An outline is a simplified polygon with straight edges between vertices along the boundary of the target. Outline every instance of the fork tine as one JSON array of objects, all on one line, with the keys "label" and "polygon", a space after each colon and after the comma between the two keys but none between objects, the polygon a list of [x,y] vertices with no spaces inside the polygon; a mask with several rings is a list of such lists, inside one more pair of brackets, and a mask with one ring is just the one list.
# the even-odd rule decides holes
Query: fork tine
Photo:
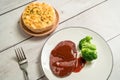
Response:
[{"label": "fork tine", "polygon": [[17,58],[18,61],[22,61],[21,60],[18,49],[15,49],[15,51]]},{"label": "fork tine", "polygon": [[26,59],[26,57],[22,47],[21,46],[21,51],[23,54],[23,58]]},{"label": "fork tine", "polygon": [[22,48],[23,47],[15,49],[15,51],[18,61],[21,61],[26,59],[25,53],[24,52]]},{"label": "fork tine", "polygon": [[19,47],[18,49],[19,57],[21,60],[22,61],[24,59],[23,54],[20,49]]}]

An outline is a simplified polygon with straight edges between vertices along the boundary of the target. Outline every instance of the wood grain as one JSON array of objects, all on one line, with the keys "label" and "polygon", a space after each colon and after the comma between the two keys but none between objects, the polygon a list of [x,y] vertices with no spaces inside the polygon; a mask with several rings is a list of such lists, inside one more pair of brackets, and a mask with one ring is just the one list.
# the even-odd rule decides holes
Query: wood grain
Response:
[{"label": "wood grain", "polygon": [[[0,42],[0,52],[6,49],[6,48],[10,48],[10,47],[19,43],[19,42],[23,42],[24,40],[29,39],[30,36],[26,35],[24,32],[23,33],[19,27],[18,22],[22,12],[24,10],[25,6],[24,6],[20,8],[5,14],[1,16],[0,17],[0,26],[1,24],[0,31],[0,37],[1,35]],[[86,1],[82,0],[66,0],[62,1],[58,0],[54,1],[50,0],[45,0],[44,2],[51,4],[58,12],[60,16],[60,23],[67,20],[68,19],[73,16],[79,13],[80,13],[85,10],[90,8],[91,7],[92,7],[97,4],[102,2],[106,0],[84,0]],[[40,0],[41,2],[44,0]]]},{"label": "wood grain", "polygon": [[[81,12],[80,9],[81,9],[80,6],[78,11],[76,7],[79,6],[80,1],[82,1],[81,5],[86,0],[65,0],[61,2],[61,0],[52,1],[50,0],[44,0],[47,2],[51,4],[59,10],[59,13],[61,18],[60,23],[61,23],[54,33],[50,34],[52,35],[53,34],[60,29],[72,26],[79,26],[89,28],[95,31],[101,35],[106,41],[109,45],[112,50],[114,59],[114,66],[113,71],[111,75],[109,80],[119,80],[120,78],[120,62],[119,64],[120,58],[120,54],[119,56],[120,48],[119,50],[120,44],[120,31],[119,33],[120,27],[120,15],[119,17],[120,11],[116,8],[120,7],[119,3],[120,1],[118,0],[111,0],[107,1],[107,2],[95,7],[88,11],[87,11],[84,13],[76,16],[75,15]],[[28,70],[30,80],[35,80],[42,76],[44,74],[42,70],[40,61],[41,51],[43,46],[45,42],[48,38],[49,36],[39,38],[33,37],[27,40],[26,40],[25,39],[30,37],[20,30],[19,29],[18,21],[21,14],[20,12],[24,9],[25,6],[18,9],[8,13],[1,16],[0,17],[0,41],[0,50],[5,49],[5,48],[10,46],[23,40],[25,40],[25,41],[22,42],[0,53],[0,80],[24,80],[23,74],[19,67],[17,63],[16,58],[14,51],[14,48],[17,47],[23,47],[29,63]],[[75,8],[74,11],[71,11],[71,8],[72,9],[70,5]],[[40,79],[41,80],[46,80],[45,76],[44,78]],[[76,17],[71,18],[69,18],[73,16],[75,16]],[[90,4],[90,3],[91,2],[87,3]]]}]

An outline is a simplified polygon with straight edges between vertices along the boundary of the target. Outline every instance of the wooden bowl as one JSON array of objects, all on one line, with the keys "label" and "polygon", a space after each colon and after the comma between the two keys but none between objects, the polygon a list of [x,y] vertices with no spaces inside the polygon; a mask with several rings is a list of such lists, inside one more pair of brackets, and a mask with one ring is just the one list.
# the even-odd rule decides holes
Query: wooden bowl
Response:
[{"label": "wooden bowl", "polygon": [[29,35],[38,37],[45,36],[50,34],[57,28],[59,21],[59,15],[57,11],[55,9],[56,16],[56,20],[55,24],[51,27],[53,28],[49,30],[41,33],[37,33],[33,32],[26,27],[23,23],[22,18],[20,18],[20,26],[23,31]]}]

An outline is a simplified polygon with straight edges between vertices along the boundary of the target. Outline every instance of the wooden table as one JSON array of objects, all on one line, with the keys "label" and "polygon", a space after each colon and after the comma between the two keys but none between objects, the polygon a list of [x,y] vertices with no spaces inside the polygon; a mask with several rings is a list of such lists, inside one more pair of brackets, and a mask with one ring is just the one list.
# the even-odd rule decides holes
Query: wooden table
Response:
[{"label": "wooden table", "polygon": [[[29,63],[28,71],[30,79],[31,80],[47,80],[43,73],[40,62],[40,58],[41,52],[43,45],[48,38],[50,36],[40,37],[38,38],[30,36],[21,31],[18,24],[21,13],[29,2],[36,1],[40,1],[45,2],[54,6],[58,11],[60,16],[60,20],[59,25],[57,28],[51,35],[55,33],[57,31],[64,28],[72,26],[78,26],[88,28],[96,32],[102,36],[109,45],[113,53],[114,63],[113,70],[110,77],[109,76],[109,80],[119,80],[120,78],[120,40],[120,8],[120,0],[0,0],[0,80],[24,80],[23,74],[18,65],[14,51],[15,47],[23,47]],[[97,79],[100,80],[102,79]]]}]

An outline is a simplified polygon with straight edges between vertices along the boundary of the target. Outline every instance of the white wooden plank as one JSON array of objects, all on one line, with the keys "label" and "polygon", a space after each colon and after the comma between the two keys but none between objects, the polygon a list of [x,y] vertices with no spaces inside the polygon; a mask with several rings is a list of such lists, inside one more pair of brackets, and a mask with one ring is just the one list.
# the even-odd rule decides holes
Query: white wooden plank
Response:
[{"label": "white wooden plank", "polygon": [[17,63],[15,54],[14,49],[18,47],[21,47],[22,45],[23,48],[29,63],[28,68],[28,72],[30,79],[31,80],[35,80],[42,76],[43,74],[43,73],[40,62],[40,58],[42,47],[44,43],[47,38],[43,37],[45,38],[43,38],[40,40],[39,38],[35,38],[31,39],[28,41],[26,41],[16,46],[1,53],[0,54],[0,61],[1,59],[0,64],[0,80],[16,80],[17,77],[17,80],[23,80],[24,76],[23,78],[23,74],[19,68],[18,64]]},{"label": "white wooden plank", "polygon": [[20,6],[32,1],[34,0],[0,0],[0,15],[8,11]]},{"label": "white wooden plank", "polygon": [[[97,32],[102,35],[105,39],[106,40],[110,39],[110,38],[115,36],[115,35],[119,34],[119,20],[118,22],[119,15],[118,15],[120,12],[115,9],[119,7],[119,0],[112,0],[108,2],[98,6],[96,8],[92,9],[85,13],[62,24],[58,27],[56,31],[65,27],[74,26],[81,26],[89,28]],[[30,80],[35,80],[41,76],[43,74],[40,62],[40,55],[42,48],[43,45],[48,37],[36,38],[35,37],[18,45],[17,46],[17,47],[22,46],[24,50],[26,55],[29,62],[28,72],[29,74]],[[0,80],[16,80],[17,77],[17,80],[23,80],[23,74],[19,68],[18,64],[17,63],[15,58],[14,47],[0,53]],[[112,74],[109,80],[119,80],[120,78],[120,62],[119,64],[120,58],[120,54],[119,56],[120,48],[119,50],[120,44],[120,36],[108,42],[112,50],[114,59],[114,66]],[[20,35],[18,31],[17,35],[14,34],[14,38],[15,36],[19,36],[15,38],[17,38],[24,39],[26,36],[23,37],[21,33]],[[18,39],[13,39],[13,41],[17,40]],[[5,25],[5,24],[0,23],[0,24]],[[47,80],[45,79],[40,79],[43,80]],[[18,17],[19,18],[18,16],[16,19],[16,21]],[[9,16],[8,14],[7,18]],[[1,29],[0,33],[2,31]],[[15,30],[11,31],[14,32],[14,31]],[[108,9],[110,8],[111,10]],[[5,18],[4,21],[6,20]],[[7,37],[6,39],[8,39]],[[5,42],[7,42],[6,40]],[[112,6],[113,5],[115,6]],[[21,9],[22,11],[22,8]],[[8,31],[9,33],[9,30]],[[21,35],[21,38],[20,37]]]},{"label": "white wooden plank", "polygon": [[[7,51],[6,52],[4,55],[0,54],[1,61],[0,62],[0,80],[17,80],[17,79],[21,80],[25,79],[22,77],[22,73],[19,69],[19,67],[17,63],[16,62],[15,56],[12,50],[10,49],[11,50]],[[10,53],[10,55],[9,55],[6,53]],[[19,76],[16,75],[20,74],[19,75]],[[3,59],[3,57],[4,57],[4,58]],[[5,65],[7,66],[4,66]],[[9,73],[8,74],[8,72],[9,72]],[[16,78],[16,76],[17,76],[17,77]],[[8,79],[8,77],[9,77],[9,78]],[[14,78],[13,79],[13,77],[14,77]]]},{"label": "white wooden plank", "polygon": [[[79,13],[91,7],[96,5],[97,4],[101,3],[102,2],[107,0],[66,0],[63,4],[63,2],[59,0],[55,1],[48,0],[50,1],[46,0],[37,0],[39,1],[48,3],[52,5],[56,8],[57,8],[57,9],[59,12],[60,16],[60,20],[61,22]],[[62,4],[58,4],[61,3],[62,2]]]},{"label": "white wooden plank", "polygon": [[[24,34],[19,28],[19,26],[17,22],[18,22],[21,14],[25,6],[23,7],[22,7],[18,9],[8,13],[4,15],[0,16],[0,26],[1,24],[0,31],[0,37],[1,35],[0,42],[0,51],[1,51],[23,40],[24,40],[30,36]],[[60,15],[60,22],[61,22],[81,12],[101,2],[105,0],[64,0],[62,1],[58,0],[52,1],[54,0],[38,0],[42,2],[43,1],[52,5],[57,9]]]},{"label": "white wooden plank", "polygon": [[93,8],[86,12],[72,19],[71,19],[68,21],[60,25],[58,29],[57,27],[58,30],[64,28],[64,27],[79,26],[88,28],[100,34],[106,41],[110,39],[119,34],[120,34],[120,18],[119,13],[120,15],[120,10],[117,9],[120,5],[119,6],[120,1],[118,0],[108,0],[107,2],[95,7],[96,8]]},{"label": "white wooden plank", "polygon": [[[42,47],[45,42],[47,38],[48,37],[36,38],[35,37],[18,45],[16,46],[22,46],[27,56],[29,63],[28,71],[30,79],[31,80],[35,80],[41,76],[43,74],[42,69],[40,65],[40,53],[42,49]],[[2,73],[0,73],[0,76],[0,80],[16,80],[16,76],[17,78],[17,80],[23,80],[23,75],[15,59],[13,58],[15,58],[14,47],[12,48],[7,50],[1,53],[0,54],[0,58],[1,62],[0,63],[0,72],[2,71]],[[70,23],[72,26],[72,22],[76,22],[76,19],[81,20],[79,19],[80,17],[76,18],[75,18],[67,22],[60,25],[56,31],[62,28],[70,26],[68,24]],[[13,39],[14,37],[17,39],[14,40],[14,38],[13,41],[17,40],[19,41],[20,40],[24,39],[26,37],[30,37],[26,35],[24,37],[23,35],[25,34],[22,34],[18,32],[19,33],[14,34]],[[17,74],[11,74],[11,72],[14,73],[19,73]],[[19,12],[20,11],[24,8],[21,8],[22,9],[17,11]],[[19,17],[15,18],[16,20],[20,17],[18,16]],[[14,33],[15,30],[11,31]],[[78,21],[76,25],[80,22]],[[21,39],[18,39],[16,38],[20,38]],[[6,16],[9,17],[9,16],[10,15]],[[85,18],[81,19],[84,20],[84,19]],[[8,64],[7,66],[5,65]],[[12,13],[11,15],[13,15]],[[7,37],[6,39],[8,39]],[[19,14],[20,16],[20,13]],[[19,37],[16,37],[17,36]]]},{"label": "white wooden plank", "polygon": [[[28,70],[29,75],[30,79],[31,80],[35,80],[42,76],[43,73],[40,62],[41,52],[43,46],[48,37],[42,37],[41,39],[37,38],[33,37],[35,38],[31,38],[31,39],[20,44],[1,53],[0,54],[0,80],[16,80],[16,76],[17,78],[17,80],[23,80],[23,74],[19,68],[19,67],[16,61],[16,57],[14,52],[14,48],[19,47],[23,47],[24,50],[27,57],[29,63]],[[120,55],[118,53],[120,49],[119,50],[120,41],[119,43],[120,39],[120,35],[119,37],[112,40],[108,42],[112,50],[114,59],[114,69],[112,74],[110,78],[110,80],[119,80],[120,76],[119,78],[120,71],[119,73],[120,67],[119,69],[120,65],[119,63],[120,57]],[[42,79],[39,80],[46,80],[46,78]],[[12,73],[18,73],[16,74],[10,74]]]},{"label": "white wooden plank", "polygon": [[0,17],[0,27],[1,25],[0,30],[0,37],[1,35],[0,42],[0,50],[3,49],[7,48],[5,46],[9,47],[11,44],[11,43],[14,44],[25,39],[26,38],[30,37],[29,36],[23,33],[20,29],[18,22],[20,18],[21,14],[21,10],[22,11],[24,7],[21,8],[14,11],[1,16]]},{"label": "white wooden plank", "polygon": [[25,39],[31,36],[24,34],[25,33],[20,30],[18,22],[22,12],[24,10],[25,6],[22,7],[18,9],[8,13],[4,15],[0,16],[0,26],[1,24],[0,31],[0,37],[1,35],[0,42],[0,50],[4,50],[6,47],[10,47],[12,45]]},{"label": "white wooden plank", "polygon": [[111,48],[112,52],[113,52],[114,64],[113,70],[109,80],[119,80],[120,78],[120,36],[118,37],[117,37],[110,41],[108,43]]}]

